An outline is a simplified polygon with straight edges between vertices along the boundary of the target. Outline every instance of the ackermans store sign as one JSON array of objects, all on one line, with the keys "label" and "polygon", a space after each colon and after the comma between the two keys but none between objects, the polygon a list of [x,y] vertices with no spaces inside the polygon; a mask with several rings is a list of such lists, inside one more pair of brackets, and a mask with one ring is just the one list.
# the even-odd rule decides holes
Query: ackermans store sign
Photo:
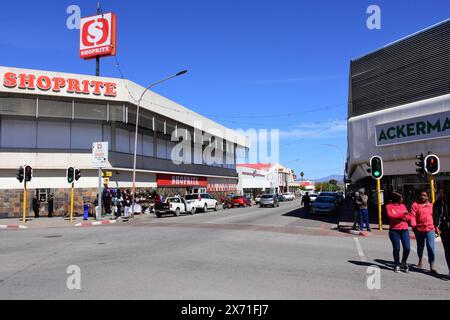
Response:
[{"label": "ackermans store sign", "polygon": [[419,141],[442,138],[446,137],[450,137],[450,111],[414,118],[389,123],[381,124],[376,126],[376,142],[377,146],[384,146]]}]

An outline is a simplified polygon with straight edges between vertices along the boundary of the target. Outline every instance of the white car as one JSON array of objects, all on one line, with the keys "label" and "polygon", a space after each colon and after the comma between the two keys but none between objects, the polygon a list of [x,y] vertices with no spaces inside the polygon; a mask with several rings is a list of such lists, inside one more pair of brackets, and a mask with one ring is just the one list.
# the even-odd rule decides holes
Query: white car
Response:
[{"label": "white car", "polygon": [[285,193],[283,194],[284,198],[288,201],[292,201],[295,200],[295,195],[292,193]]},{"label": "white car", "polygon": [[186,195],[186,199],[187,203],[191,205],[197,209],[203,212],[207,212],[208,209],[214,209],[214,211],[218,211],[218,203],[216,199],[214,197],[207,193],[201,193],[199,194],[194,194]]},{"label": "white car", "polygon": [[165,200],[164,204],[163,202],[155,206],[155,215],[159,218],[164,214],[169,214],[171,213],[178,217],[182,213],[186,213],[195,214],[196,210],[192,203],[188,203],[188,201],[181,197],[170,197]]}]

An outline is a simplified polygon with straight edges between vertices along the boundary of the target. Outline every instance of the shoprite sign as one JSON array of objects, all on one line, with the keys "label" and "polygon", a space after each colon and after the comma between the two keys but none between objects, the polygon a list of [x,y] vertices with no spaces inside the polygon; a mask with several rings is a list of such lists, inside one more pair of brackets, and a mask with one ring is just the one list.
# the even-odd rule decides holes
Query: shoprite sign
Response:
[{"label": "shoprite sign", "polygon": [[157,174],[157,183],[158,187],[185,187],[194,186],[207,187],[207,177],[187,176],[181,175],[161,174]]},{"label": "shoprite sign", "polygon": [[450,111],[414,118],[389,123],[381,124],[376,126],[376,132],[377,146],[382,146],[420,141],[448,137],[450,137]]}]

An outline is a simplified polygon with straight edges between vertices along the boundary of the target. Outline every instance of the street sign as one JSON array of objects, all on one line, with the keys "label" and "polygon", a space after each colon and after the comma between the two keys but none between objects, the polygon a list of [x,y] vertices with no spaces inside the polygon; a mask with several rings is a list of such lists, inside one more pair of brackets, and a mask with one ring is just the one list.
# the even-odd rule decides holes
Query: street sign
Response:
[{"label": "street sign", "polygon": [[102,175],[104,177],[112,177],[112,172],[110,171],[105,171],[107,172],[103,172]]},{"label": "street sign", "polygon": [[92,166],[95,168],[104,168],[108,160],[108,142],[95,142],[93,143],[92,152]]}]

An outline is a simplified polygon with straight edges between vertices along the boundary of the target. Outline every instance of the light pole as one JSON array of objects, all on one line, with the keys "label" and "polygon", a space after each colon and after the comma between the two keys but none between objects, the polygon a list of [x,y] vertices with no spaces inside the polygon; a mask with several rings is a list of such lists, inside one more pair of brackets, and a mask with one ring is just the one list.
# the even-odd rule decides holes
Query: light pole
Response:
[{"label": "light pole", "polygon": [[136,114],[135,135],[134,147],[133,168],[132,193],[132,200],[131,207],[132,205],[131,212],[133,218],[134,216],[134,211],[136,191],[136,173],[137,151],[138,130],[139,120],[139,116],[140,104],[143,97],[147,91],[156,86],[166,81],[179,76],[186,74],[189,70],[183,70],[173,75],[153,83],[147,87],[145,89],[142,93],[138,101]]}]

